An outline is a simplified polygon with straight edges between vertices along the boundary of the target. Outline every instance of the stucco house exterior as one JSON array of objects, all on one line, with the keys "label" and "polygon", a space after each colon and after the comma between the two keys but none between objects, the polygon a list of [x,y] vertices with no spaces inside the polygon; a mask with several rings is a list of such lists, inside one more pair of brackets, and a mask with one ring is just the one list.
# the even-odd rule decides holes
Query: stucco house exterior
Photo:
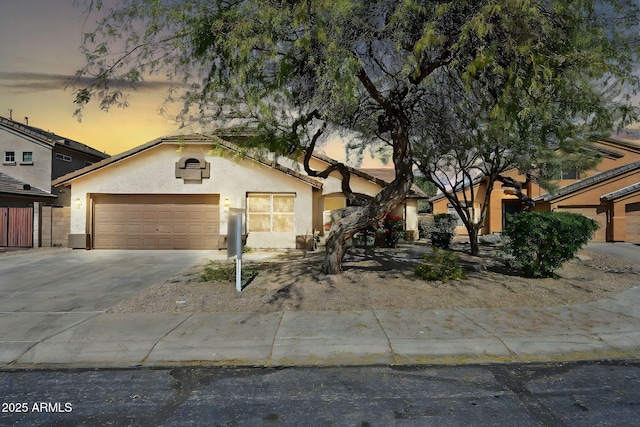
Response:
[{"label": "stucco house exterior", "polygon": [[[192,135],[160,138],[59,178],[53,184],[71,191],[71,225],[69,241],[71,247],[101,249],[119,248],[128,249],[217,249],[226,247],[229,208],[245,208],[243,229],[247,245],[253,248],[299,248],[309,246],[315,231],[323,231],[323,211],[339,207],[334,179],[318,180],[307,176],[298,165],[260,158],[241,152],[240,147],[215,135]],[[382,182],[369,182],[375,178],[362,174],[352,180],[353,187],[364,194],[374,195],[380,190]]]},{"label": "stucco house exterior", "polygon": [[[593,149],[601,159],[596,167],[580,174],[571,170],[563,171],[558,183],[559,188],[551,194],[532,181],[522,190],[536,202],[535,211],[566,211],[580,213],[597,221],[601,225],[592,241],[599,242],[612,241],[640,242],[640,172],[640,142],[612,137],[601,140],[594,144]],[[483,235],[501,232],[507,215],[518,212],[523,209],[521,203],[511,188],[503,187],[501,183],[495,183],[494,189],[491,195],[487,212],[480,234]],[[431,199],[434,213],[454,213],[448,201],[443,195],[438,195]],[[473,190],[476,195],[476,201],[484,200],[487,181],[482,177],[477,177],[473,184]],[[518,170],[513,170],[505,174],[522,182],[526,179]],[[458,234],[466,235],[466,228],[460,224],[456,230]],[[468,208],[478,212],[482,205],[478,202],[475,206]]]},{"label": "stucco house exterior", "polygon": [[52,180],[80,168],[108,157],[108,155],[81,143],[26,124],[22,124],[0,116],[0,246],[16,247],[47,246],[54,244],[52,226],[56,220],[51,217],[62,216],[66,213],[52,211],[51,207],[68,207],[70,203],[70,195],[62,190],[52,187]]}]

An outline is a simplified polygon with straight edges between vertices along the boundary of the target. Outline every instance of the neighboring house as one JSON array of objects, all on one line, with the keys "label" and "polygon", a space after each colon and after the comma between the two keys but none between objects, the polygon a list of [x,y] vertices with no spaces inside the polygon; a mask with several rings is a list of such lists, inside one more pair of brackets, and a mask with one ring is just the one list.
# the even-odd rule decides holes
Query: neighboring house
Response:
[{"label": "neighboring house", "polygon": [[39,209],[34,210],[34,203],[36,207],[43,203],[50,203],[55,200],[56,196],[47,191],[38,188],[0,172],[0,247],[32,247],[39,239],[34,239],[34,235],[39,236]]},{"label": "neighboring house", "polygon": [[[342,182],[340,172],[334,171],[323,183],[322,193],[317,195],[318,199],[314,205],[318,208],[314,213],[314,228],[323,233],[329,231],[330,211],[348,206],[348,202],[341,189]],[[384,187],[390,183],[395,177],[395,170],[390,168],[366,169],[347,168],[351,174],[350,185],[353,192],[368,197],[373,197]],[[393,210],[390,215],[401,216],[405,221],[406,236],[409,240],[418,239],[418,200],[427,198],[425,194],[417,186],[413,185],[406,199]],[[337,163],[336,160],[316,152],[309,161],[311,169],[319,171],[325,170],[329,166]]]},{"label": "neighboring house", "polygon": [[[105,158],[109,156],[85,145],[37,128],[19,123],[0,116],[0,223],[0,230],[6,231],[7,237],[3,240],[0,235],[0,246],[38,246],[51,243],[50,239],[42,239],[42,232],[51,234],[51,230],[41,227],[43,222],[47,226],[51,221],[51,216],[47,220],[41,211],[44,206],[69,206],[70,195],[52,187],[52,180],[70,172]],[[21,239],[11,239],[8,235],[21,235]]]},{"label": "neighboring house", "polygon": [[[344,198],[334,177],[324,180],[314,179],[300,172],[300,165],[286,165],[240,153],[239,147],[214,135],[191,135],[160,138],[62,177],[54,182],[57,187],[70,188],[72,201],[70,245],[75,248],[186,249],[214,249],[226,247],[227,219],[230,208],[238,207],[246,209],[244,228],[247,246],[255,248],[300,248],[309,246],[315,230],[323,231],[323,212],[344,206]],[[385,183],[370,175],[354,170],[353,190],[373,197]],[[316,166],[333,161],[319,154],[312,159]],[[409,198],[406,203],[410,211],[415,202]],[[411,226],[417,228],[417,218]]]},{"label": "neighboring house", "polygon": [[[563,170],[558,183],[559,187],[554,193],[549,193],[534,183],[529,183],[523,191],[536,202],[535,211],[549,211],[553,210],[577,212],[594,219],[601,225],[592,241],[621,241],[640,242],[640,193],[638,189],[640,182],[640,142],[614,138],[608,138],[595,143],[593,149],[601,159],[596,167],[580,174],[573,170]],[[507,215],[521,211],[522,205],[511,189],[497,182],[491,195],[484,223],[480,234],[489,234],[501,232]],[[479,177],[474,180],[473,190],[476,195],[476,204],[468,207],[479,213],[486,189],[487,179]],[[431,199],[434,213],[456,213],[442,194]],[[516,170],[511,170],[507,175],[521,181],[526,178]],[[466,229],[460,222],[456,231],[460,234],[466,234]]]}]

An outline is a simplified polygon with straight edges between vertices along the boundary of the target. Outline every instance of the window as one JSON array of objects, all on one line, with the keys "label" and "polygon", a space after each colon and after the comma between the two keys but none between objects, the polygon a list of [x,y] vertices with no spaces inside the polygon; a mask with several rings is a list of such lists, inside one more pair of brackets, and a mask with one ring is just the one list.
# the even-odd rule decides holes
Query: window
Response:
[{"label": "window", "polygon": [[571,169],[567,170],[563,170],[561,173],[561,179],[564,180],[571,180],[578,179],[578,174],[577,170],[573,169],[574,170]]},{"label": "window", "polygon": [[61,153],[56,153],[56,158],[62,160],[66,162],[70,162],[72,161],[72,157]]},{"label": "window", "polygon": [[33,163],[33,153],[31,152],[23,152],[22,155],[22,163]]},{"label": "window", "polygon": [[89,166],[93,164],[93,162],[88,161],[84,161],[84,165],[85,167]]},{"label": "window", "polygon": [[448,204],[447,207],[447,213],[452,216],[456,218],[456,226],[463,226],[464,224],[460,216],[455,208],[450,204]]},{"label": "window", "polygon": [[6,151],[4,154],[4,162],[15,162],[15,152],[11,151]]},{"label": "window", "polygon": [[292,194],[249,194],[247,199],[248,213],[248,232],[294,232],[294,204],[295,196]]}]

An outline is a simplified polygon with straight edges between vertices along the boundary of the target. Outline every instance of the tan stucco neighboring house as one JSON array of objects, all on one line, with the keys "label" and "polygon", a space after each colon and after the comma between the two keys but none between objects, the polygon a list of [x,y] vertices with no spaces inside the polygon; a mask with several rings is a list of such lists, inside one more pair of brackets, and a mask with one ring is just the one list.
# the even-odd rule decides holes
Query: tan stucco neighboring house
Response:
[{"label": "tan stucco neighboring house", "polygon": [[592,241],[596,242],[615,241],[640,242],[640,160],[630,164],[624,165],[593,175],[588,178],[562,188],[555,192],[543,195],[533,199],[536,203],[535,210],[542,211],[562,211],[579,213],[595,220],[600,226]]},{"label": "tan stucco neighboring house", "polygon": [[[639,193],[634,185],[640,181],[640,171],[637,167],[640,157],[640,142],[611,137],[595,142],[591,148],[599,157],[600,161],[593,169],[580,173],[570,169],[561,172],[558,183],[559,188],[551,194],[533,182],[527,182],[522,191],[536,202],[535,210],[540,211],[560,210],[578,212],[596,220],[601,226],[592,241],[640,241],[637,216],[640,208],[637,204]],[[521,211],[523,207],[521,202],[514,194],[514,189],[497,182],[491,194],[486,215],[480,234],[483,235],[501,232],[507,215]],[[475,195],[475,204],[467,207],[475,212],[480,212],[487,187],[487,179],[479,175],[473,182],[473,191]],[[431,199],[434,213],[455,213],[448,200],[441,194]],[[521,182],[525,182],[525,176],[515,169],[504,174]],[[465,227],[460,222],[456,230],[458,234],[467,235]],[[471,189],[468,187],[463,190],[469,195]],[[459,195],[462,200],[462,190]]]},{"label": "tan stucco neighboring house", "polygon": [[[70,246],[75,248],[188,249],[214,249],[226,247],[227,224],[230,207],[247,209],[243,226],[247,246],[255,248],[300,248],[309,245],[315,232],[323,229],[323,210],[341,207],[336,201],[340,196],[333,179],[322,181],[309,177],[295,167],[241,153],[238,146],[211,134],[160,138],[60,178],[54,184],[60,187],[70,187],[72,201]],[[382,188],[383,182],[362,173],[351,182],[354,190],[373,196]]]}]

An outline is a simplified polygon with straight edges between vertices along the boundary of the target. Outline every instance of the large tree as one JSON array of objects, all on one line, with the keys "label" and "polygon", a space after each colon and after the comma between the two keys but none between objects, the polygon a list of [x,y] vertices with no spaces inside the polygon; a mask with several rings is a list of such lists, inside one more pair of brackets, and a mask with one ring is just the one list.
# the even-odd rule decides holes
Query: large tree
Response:
[{"label": "large tree", "polygon": [[[80,108],[96,97],[103,108],[126,103],[122,81],[135,86],[143,77],[162,72],[177,84],[170,96],[182,102],[181,118],[249,125],[255,135],[247,144],[294,156],[304,154],[305,169],[310,176],[324,177],[336,170],[343,175],[343,190],[351,205],[337,212],[327,241],[325,273],[339,273],[346,242],[352,235],[390,212],[407,195],[413,180],[413,143],[422,139],[432,120],[428,102],[441,76],[454,72],[463,77],[462,93],[483,84],[490,93],[496,85],[495,99],[505,99],[509,86],[526,85],[541,91],[550,78],[545,71],[528,73],[530,81],[520,82],[517,68],[506,64],[494,67],[492,79],[484,69],[497,58],[532,58],[531,63],[544,62],[543,70],[563,67],[563,61],[551,51],[546,55],[536,43],[527,43],[519,25],[522,17],[539,16],[549,23],[576,15],[597,15],[589,1],[476,0],[472,1],[358,0],[199,0],[122,0],[114,9],[104,12],[107,2],[91,0],[89,6],[102,8],[105,16],[85,37],[86,65],[77,76],[91,81],[76,91],[76,101]],[[357,150],[387,148],[397,175],[374,199],[364,200],[350,190],[348,170],[341,163],[321,172],[309,168],[310,154],[331,131],[350,132]],[[497,29],[518,42],[496,47]],[[496,26],[493,21],[500,19],[503,25]],[[498,47],[507,53],[492,52]],[[567,12],[574,7],[579,13]]]},{"label": "large tree", "polygon": [[[609,135],[614,128],[637,118],[637,102],[629,96],[637,92],[638,8],[616,9],[600,3],[593,9],[583,2],[547,2],[519,15],[485,14],[482,26],[492,29],[481,35],[481,40],[470,40],[476,46],[481,46],[486,57],[471,68],[459,69],[448,67],[449,72],[439,76],[431,97],[427,97],[424,106],[432,120],[424,125],[422,137],[414,146],[416,163],[422,172],[430,177],[460,217],[468,232],[472,254],[479,254],[478,238],[495,183],[500,182],[520,198],[527,210],[533,207],[533,200],[522,190],[531,180],[551,191],[563,168],[586,169],[598,162],[594,152],[587,149],[598,138]],[[519,181],[507,172],[518,170],[525,180]]]}]

